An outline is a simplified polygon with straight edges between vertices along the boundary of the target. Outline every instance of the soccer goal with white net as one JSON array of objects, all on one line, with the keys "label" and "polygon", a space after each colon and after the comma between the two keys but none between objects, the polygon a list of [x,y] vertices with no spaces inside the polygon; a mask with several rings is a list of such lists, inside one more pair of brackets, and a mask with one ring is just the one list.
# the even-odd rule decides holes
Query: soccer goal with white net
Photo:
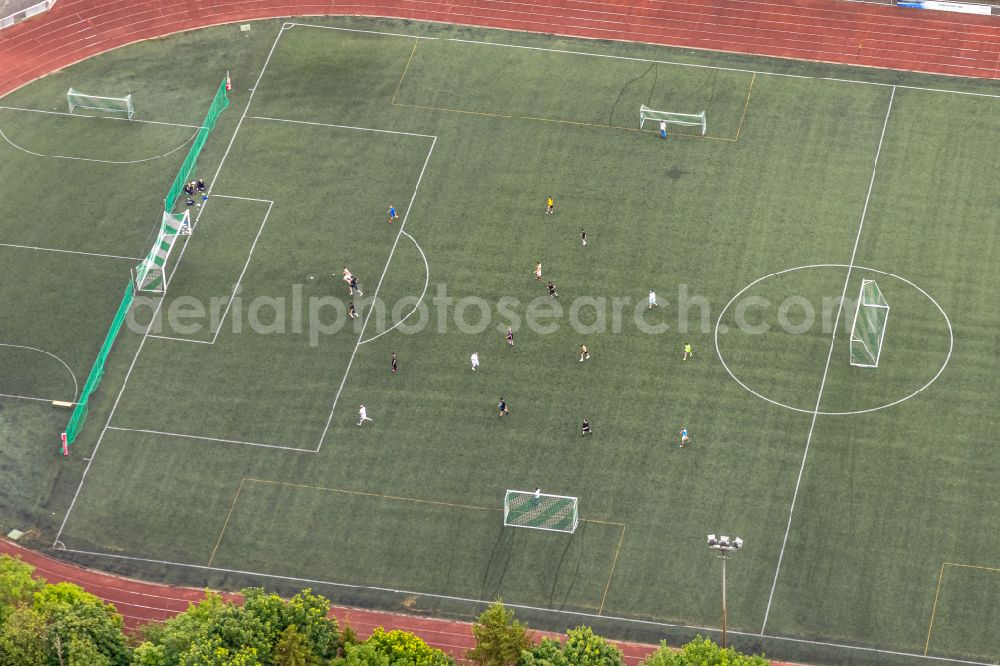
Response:
[{"label": "soccer goal with white net", "polygon": [[128,119],[132,118],[134,111],[133,99],[131,93],[124,97],[108,97],[85,94],[70,88],[67,94],[67,99],[69,107],[69,113],[73,113],[76,108],[126,114]]},{"label": "soccer goal with white net", "polygon": [[646,121],[650,121],[658,123],[662,121],[671,124],[686,126],[700,127],[701,135],[705,135],[707,131],[707,124],[705,111],[696,114],[662,111],[651,109],[641,104],[640,111],[640,129],[642,129]]},{"label": "soccer goal with white net", "polygon": [[890,308],[875,280],[862,279],[861,287],[850,338],[850,362],[852,366],[872,368],[878,367],[888,317]]},{"label": "soccer goal with white net", "polygon": [[164,212],[162,216],[162,224],[155,243],[143,261],[132,270],[134,287],[137,292],[164,294],[169,284],[168,259],[178,237],[191,235],[190,212],[186,209],[183,213],[175,214]]},{"label": "soccer goal with white net", "polygon": [[561,496],[528,491],[507,490],[504,499],[504,525],[570,533],[575,532],[579,521],[578,512],[578,501],[576,497]]}]

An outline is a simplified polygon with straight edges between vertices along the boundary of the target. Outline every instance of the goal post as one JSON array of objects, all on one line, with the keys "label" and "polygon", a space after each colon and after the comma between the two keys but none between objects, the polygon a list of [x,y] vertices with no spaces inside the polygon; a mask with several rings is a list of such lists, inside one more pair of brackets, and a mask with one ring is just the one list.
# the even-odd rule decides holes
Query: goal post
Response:
[{"label": "goal post", "polygon": [[67,98],[70,114],[77,108],[127,114],[128,119],[132,118],[134,111],[133,98],[131,93],[123,97],[110,97],[91,95],[70,88],[67,93]]},{"label": "goal post", "polygon": [[171,252],[176,241],[179,236],[191,235],[190,212],[186,209],[183,213],[175,214],[164,212],[162,216],[162,224],[155,243],[143,261],[132,270],[132,277],[136,291],[145,293],[164,294],[169,284],[168,261]]},{"label": "goal post", "polygon": [[705,111],[694,114],[663,111],[651,109],[641,104],[640,111],[640,129],[643,128],[646,121],[658,123],[662,121],[670,124],[699,127],[703,137],[707,131],[707,123]]},{"label": "goal post", "polygon": [[504,499],[504,526],[519,527],[569,533],[574,533],[579,523],[578,508],[578,498],[527,491],[507,490]]},{"label": "goal post", "polygon": [[850,362],[852,366],[871,368],[878,367],[888,317],[890,308],[875,280],[863,279],[861,286],[851,331],[850,348]]}]

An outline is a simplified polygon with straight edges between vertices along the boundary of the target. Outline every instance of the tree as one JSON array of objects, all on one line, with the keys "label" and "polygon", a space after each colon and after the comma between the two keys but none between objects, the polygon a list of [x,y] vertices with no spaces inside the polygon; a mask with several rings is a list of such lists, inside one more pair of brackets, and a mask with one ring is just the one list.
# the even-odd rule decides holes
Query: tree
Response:
[{"label": "tree", "polygon": [[642,663],[642,666],[767,666],[771,663],[762,655],[744,655],[731,648],[724,649],[719,646],[709,639],[698,636],[679,651],[674,651],[664,643]]},{"label": "tree", "polygon": [[429,647],[423,640],[411,633],[398,630],[387,632],[379,626],[364,643],[345,647],[346,654],[343,660],[338,661],[344,666],[454,666],[454,661],[440,650]]},{"label": "tree", "polygon": [[522,623],[516,620],[513,612],[506,609],[499,598],[481,614],[473,625],[473,634],[476,640],[476,647],[465,654],[468,659],[482,666],[511,666],[519,661],[522,651],[531,649],[533,642],[533,636]]},{"label": "tree", "polygon": [[609,643],[602,637],[595,635],[590,627],[581,626],[569,631],[567,641],[563,649],[566,662],[572,666],[623,666],[623,657],[621,651]]},{"label": "tree", "polygon": [[133,657],[132,666],[168,666],[169,662],[166,655],[166,648],[162,645],[155,645],[151,642],[145,641],[136,648],[133,653]]},{"label": "tree", "polygon": [[43,666],[48,661],[48,646],[46,640],[46,624],[43,616],[26,605],[21,605],[6,616],[6,620],[0,627],[0,666]]},{"label": "tree", "polygon": [[544,639],[531,651],[523,651],[519,666],[623,666],[623,654],[603,638],[594,634],[591,628],[582,626],[568,631],[565,646],[552,639]]},{"label": "tree", "polygon": [[336,619],[329,618],[330,602],[322,596],[313,594],[310,589],[304,589],[286,602],[274,594],[267,594],[260,588],[243,589],[245,611],[257,617],[274,632],[271,640],[272,644],[278,640],[278,635],[292,626],[305,637],[308,651],[319,658],[334,658],[341,650],[341,641]]},{"label": "tree", "polygon": [[123,631],[123,620],[114,607],[71,583],[62,582],[45,586],[34,593],[32,607],[45,621],[50,662],[82,666],[124,666],[131,662],[131,655],[126,643]]},{"label": "tree", "polygon": [[274,663],[278,666],[319,666],[320,660],[310,651],[308,638],[303,633],[299,632],[296,625],[289,625],[280,635],[275,646],[274,655]]},{"label": "tree", "polygon": [[545,637],[532,649],[522,651],[521,657],[518,662],[519,666],[566,666],[567,663],[563,651],[562,646],[560,642],[551,638]]},{"label": "tree", "polygon": [[208,592],[202,601],[159,626],[149,626],[143,630],[144,641],[136,651],[134,666],[176,666],[189,663],[304,664],[308,666],[336,657],[342,648],[336,620],[328,618],[330,602],[306,589],[287,601],[258,587],[243,589],[244,604],[227,603],[216,593]]},{"label": "tree", "polygon": [[4,624],[8,616],[21,604],[30,604],[35,592],[41,589],[45,584],[44,579],[32,577],[35,567],[22,561],[19,557],[11,557],[7,555],[0,555],[0,625]]},{"label": "tree", "polygon": [[180,663],[180,658],[203,633],[207,627],[214,624],[226,605],[219,593],[206,591],[204,598],[195,604],[190,604],[186,610],[161,624],[151,623],[144,626],[140,632],[145,641],[136,649],[135,666],[175,666]]}]

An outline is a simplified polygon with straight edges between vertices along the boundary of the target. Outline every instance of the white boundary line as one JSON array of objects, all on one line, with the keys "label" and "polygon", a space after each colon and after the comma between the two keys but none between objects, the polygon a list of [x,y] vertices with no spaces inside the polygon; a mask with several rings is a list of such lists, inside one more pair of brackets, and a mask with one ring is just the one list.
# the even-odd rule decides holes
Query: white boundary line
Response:
[{"label": "white boundary line", "polygon": [[315,453],[315,449],[307,449],[282,445],[252,442],[222,438],[218,438],[188,434],[153,430],[151,429],[118,427],[112,426],[107,426],[108,430],[143,433],[164,436],[192,439],[222,443],[227,443],[245,445],[264,448],[269,448],[303,452],[308,453]]},{"label": "white boundary line", "polygon": [[[120,389],[106,421],[84,470],[79,483],[54,539],[54,545],[61,543],[60,538],[64,530],[90,470],[97,455],[98,451],[121,399],[138,358],[148,338],[151,327],[165,300],[161,298],[145,331],[124,378]],[[258,84],[262,78],[284,30],[283,27],[278,33],[266,58],[259,74],[253,90],[248,99],[242,115],[235,129],[225,152],[211,181],[214,185],[226,160],[249,109]],[[188,245],[186,240],[178,257],[175,269],[180,263]],[[196,221],[207,208],[208,200],[205,205],[200,208]]]},{"label": "white boundary line", "polygon": [[[74,384],[74,390],[72,402],[76,405],[76,400],[79,395],[79,387],[77,377],[68,364],[62,359],[56,355],[45,350],[28,346],[5,343],[0,343],[0,347],[6,347],[29,350],[45,354],[53,358],[63,365],[70,374]],[[24,396],[7,395],[6,397],[15,397],[27,399],[33,399],[44,400],[40,398],[28,398]]]},{"label": "white boundary line", "polygon": [[[398,245],[400,237],[405,233],[405,227],[409,214],[417,195],[423,177],[437,141],[437,137],[434,136],[417,179],[413,193],[403,214],[398,231],[372,298],[373,304],[377,299],[378,293]],[[365,330],[374,308],[369,308],[366,314],[356,343],[352,352],[340,384],[337,391],[327,420],[316,449],[319,453],[331,425],[335,410],[353,363],[355,357],[364,337]]]},{"label": "white boundary line", "polygon": [[6,243],[0,243],[0,247],[8,247],[20,249],[24,249],[53,252],[80,255],[104,258],[119,259],[133,261],[142,261],[142,258],[129,257],[125,256],[86,252],[44,247],[22,245]]},{"label": "white boundary line", "polygon": [[310,27],[347,32],[362,33],[387,36],[392,36],[432,41],[439,40],[435,37],[418,36],[387,32],[358,29],[312,24],[293,22],[285,22],[282,27]]},{"label": "white boundary line", "polygon": [[274,204],[273,200],[229,195],[216,195],[212,198],[218,198],[267,203],[268,206],[258,231],[253,241],[241,272],[236,282],[233,286],[231,294],[217,328],[210,341],[170,336],[150,335],[151,338],[183,342],[214,345],[222,329],[238,290],[249,266],[251,259]]},{"label": "white boundary line", "polygon": [[[281,575],[131,556],[90,551],[54,546],[53,550],[91,556],[193,569],[261,578],[275,579],[310,585],[323,585],[331,587],[382,592],[476,604],[485,607],[493,602],[483,600],[451,595],[418,592],[402,589],[344,583],[299,577]],[[772,635],[765,635],[729,629],[728,634],[810,645],[815,645],[862,652],[925,660],[931,662],[962,664],[970,666],[995,666],[993,662],[983,662],[897,651],[861,646]],[[598,620],[606,620],[655,627],[682,629],[691,631],[721,633],[719,628],[665,622],[542,607],[505,602],[505,606],[517,609]]]},{"label": "white boundary line", "polygon": [[[1000,99],[1000,94],[996,94],[960,91],[893,84],[879,82],[837,78],[833,77],[821,77],[727,67],[663,60],[651,59],[578,51],[480,41],[450,38],[446,41],[483,45],[575,55],[579,55],[637,62],[650,63],[741,73],[756,74],[787,78],[836,82],[869,85],[873,85],[919,91],[976,96],[995,99]],[[848,67],[857,67],[850,65],[841,65],[837,63],[825,63]],[[825,64],[819,61],[810,61],[819,64]],[[931,75],[921,72],[914,72],[918,74]],[[765,58],[770,56],[756,56]]]},{"label": "white boundary line", "polygon": [[185,141],[169,151],[162,154],[140,159],[132,160],[108,160],[75,156],[38,153],[27,149],[15,143],[0,128],[0,137],[15,149],[31,156],[91,162],[116,165],[126,165],[142,163],[169,156],[193,141],[197,135],[199,130],[197,130]]},{"label": "white boundary line", "polygon": [[255,116],[250,116],[250,119],[276,122],[280,122],[313,126],[334,128],[372,132],[415,137],[427,138],[436,140],[437,136],[431,135],[401,131],[380,129],[364,127],[343,125],[327,123],[289,119]]},{"label": "white boundary line", "polygon": [[790,507],[786,528],[768,600],[760,635],[764,635],[790,531],[797,498],[816,422],[820,412],[820,406],[827,379],[835,344],[837,331],[861,236],[875,180],[879,160],[894,99],[895,86],[891,92],[875,157],[870,181],[844,283],[833,327],[830,345],[811,421]]},{"label": "white boundary line", "polygon": [[[586,56],[646,63],[651,63],[712,70],[765,75],[787,78],[824,81],[889,87],[899,89],[1000,99],[1000,94],[985,93],[893,84],[875,81],[854,80],[835,77],[810,76],[785,73],[664,60],[623,56],[589,52],[493,42],[452,38],[443,39],[386,32],[355,30],[301,23],[289,22],[284,25],[340,30],[435,41],[449,41],[470,44]],[[860,66],[837,63],[828,63],[821,61],[806,61],[791,58],[791,62],[807,62],[819,65],[831,65],[848,68],[857,68]],[[622,43],[665,48],[670,46],[641,42],[627,41]],[[912,73],[924,76],[953,76],[918,72]],[[733,54],[730,52],[698,49],[703,52]],[[773,58],[776,56],[759,56],[751,54],[755,58]],[[581,38],[565,35],[576,40]],[[508,32],[523,32],[519,31],[504,30]],[[981,79],[971,79],[976,82]]]},{"label": "white boundary line", "polygon": [[417,312],[426,294],[429,284],[429,264],[426,256],[422,249],[413,236],[406,232],[401,232],[411,240],[421,254],[425,267],[425,283],[421,294],[412,310],[391,327],[369,338],[363,340],[358,344],[365,344],[374,340],[390,332],[400,326],[413,314]]},{"label": "white boundary line", "polygon": [[130,123],[138,123],[190,128],[200,130],[203,126],[147,120],[123,118],[119,117],[93,116],[85,114],[79,114],[47,110],[22,108],[20,107],[0,106],[0,110],[5,110],[45,114],[56,115],[78,118],[89,118],[93,119],[123,121]]},{"label": "white boundary line", "polygon": [[[8,394],[0,393],[0,398],[6,398],[28,400],[44,402],[50,403],[55,401],[54,399],[44,398],[29,396],[25,396],[12,394]],[[77,404],[74,398],[73,405]]]}]

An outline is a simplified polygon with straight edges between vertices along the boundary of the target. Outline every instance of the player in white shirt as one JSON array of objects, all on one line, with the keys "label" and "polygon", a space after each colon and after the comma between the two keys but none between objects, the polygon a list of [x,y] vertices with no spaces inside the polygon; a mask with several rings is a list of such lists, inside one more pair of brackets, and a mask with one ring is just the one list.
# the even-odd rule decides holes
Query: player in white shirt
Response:
[{"label": "player in white shirt", "polygon": [[652,309],[653,307],[657,307],[656,296],[655,292],[650,289],[648,297],[648,309]]},{"label": "player in white shirt", "polygon": [[478,368],[480,364],[479,357],[477,352],[473,352],[470,357],[472,369],[474,372]]},{"label": "player in white shirt", "polygon": [[373,422],[373,420],[367,416],[366,407],[362,404],[359,409],[359,420],[357,424],[359,427],[364,423],[362,422],[368,421]]}]

